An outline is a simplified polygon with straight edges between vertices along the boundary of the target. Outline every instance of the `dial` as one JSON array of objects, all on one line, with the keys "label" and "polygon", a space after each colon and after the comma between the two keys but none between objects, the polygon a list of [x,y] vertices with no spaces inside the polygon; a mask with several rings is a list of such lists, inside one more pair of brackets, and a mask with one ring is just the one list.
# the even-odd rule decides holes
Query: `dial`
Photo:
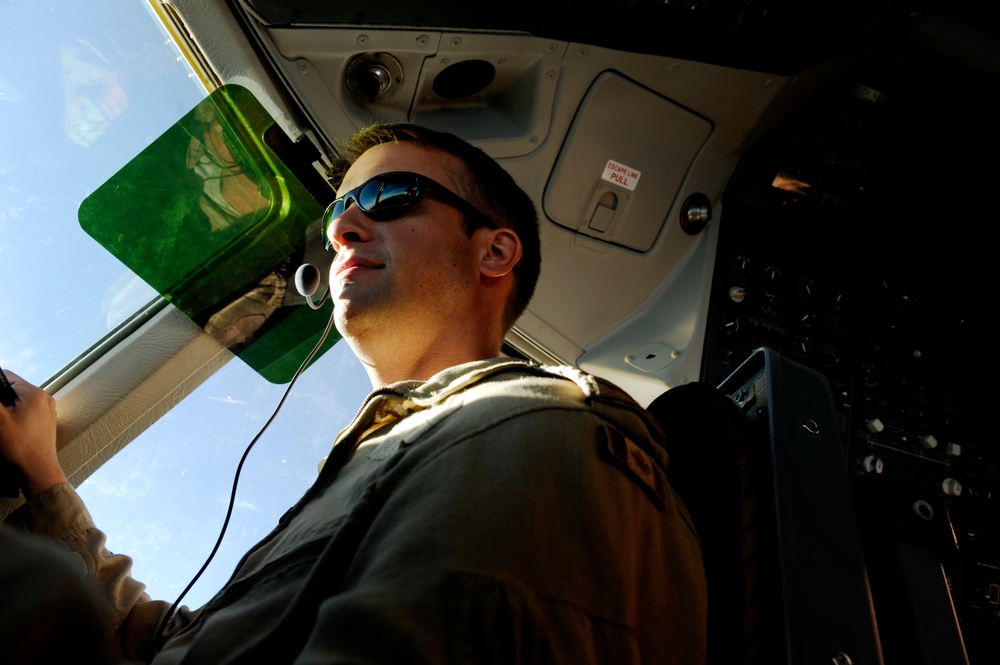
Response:
[{"label": "dial", "polygon": [[807,278],[801,278],[798,283],[797,288],[799,296],[804,300],[811,301],[815,299],[817,295],[817,286],[813,279]]},{"label": "dial", "polygon": [[805,335],[797,335],[793,341],[793,353],[800,358],[807,358],[811,357],[814,351],[814,343],[811,336]]},{"label": "dial", "polygon": [[782,270],[775,265],[771,264],[764,268],[764,276],[767,281],[772,284],[779,283],[784,280],[784,274]]},{"label": "dial", "polygon": [[740,334],[740,327],[741,323],[739,317],[729,317],[721,326],[721,332],[729,336],[736,336]]},{"label": "dial", "polygon": [[752,267],[752,262],[746,255],[739,255],[734,260],[732,266],[736,274],[741,275],[749,274]]}]

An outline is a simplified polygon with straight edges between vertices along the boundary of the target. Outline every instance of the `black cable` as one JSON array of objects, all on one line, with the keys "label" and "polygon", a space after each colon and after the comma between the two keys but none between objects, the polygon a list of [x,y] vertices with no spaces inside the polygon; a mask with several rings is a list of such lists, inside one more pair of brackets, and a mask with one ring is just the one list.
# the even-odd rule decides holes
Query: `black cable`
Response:
[{"label": "black cable", "polygon": [[174,614],[185,596],[199,579],[214,558],[221,544],[229,524],[235,503],[238,485],[243,466],[250,452],[261,437],[277,416],[296,381],[308,366],[326,340],[334,324],[334,315],[332,311],[329,320],[318,342],[296,371],[271,415],[248,445],[243,454],[237,467],[233,483],[231,495],[224,522],[216,542],[211,552],[202,566],[178,597],[168,611],[161,619],[152,637],[150,659],[156,654],[155,648],[169,620]]}]

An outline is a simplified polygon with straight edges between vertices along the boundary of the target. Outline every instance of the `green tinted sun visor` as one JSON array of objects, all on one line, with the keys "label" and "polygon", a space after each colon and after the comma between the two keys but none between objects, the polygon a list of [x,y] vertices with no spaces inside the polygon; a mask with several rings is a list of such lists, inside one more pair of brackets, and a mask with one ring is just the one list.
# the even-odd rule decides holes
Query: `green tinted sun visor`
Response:
[{"label": "green tinted sun visor", "polygon": [[[86,232],[162,295],[272,383],[286,383],[318,340],[332,312],[329,302],[320,311],[309,308],[294,287],[294,272],[303,262],[314,263],[323,275],[322,294],[331,257],[321,250],[320,221],[325,205],[335,196],[306,158],[300,159],[301,144],[293,144],[249,91],[239,86],[223,86],[193,109],[85,200],[79,210],[79,221]],[[331,335],[323,351],[340,338]]]}]

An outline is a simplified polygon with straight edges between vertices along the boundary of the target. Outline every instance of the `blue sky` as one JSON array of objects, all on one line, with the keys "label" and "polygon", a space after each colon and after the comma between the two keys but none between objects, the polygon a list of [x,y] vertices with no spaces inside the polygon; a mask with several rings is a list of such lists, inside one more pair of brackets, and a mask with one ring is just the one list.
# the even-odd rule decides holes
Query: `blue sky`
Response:
[{"label": "blue sky", "polygon": [[[0,6],[0,230],[0,322],[0,364],[39,385],[158,294],[80,230],[76,215],[79,203],[206,95],[144,0],[98,0],[61,6],[29,0],[2,0]],[[108,548],[135,558],[134,577],[147,583],[151,596],[172,602],[209,553],[222,524],[236,466],[243,451],[272,412],[284,388],[264,381],[236,358],[106,464],[79,488],[98,525],[109,534]],[[337,432],[347,424],[371,386],[346,344],[338,344],[301,377],[280,415],[247,460],[230,529],[213,565],[184,601],[193,607],[202,604],[222,585],[243,553],[268,531],[312,481]]]}]

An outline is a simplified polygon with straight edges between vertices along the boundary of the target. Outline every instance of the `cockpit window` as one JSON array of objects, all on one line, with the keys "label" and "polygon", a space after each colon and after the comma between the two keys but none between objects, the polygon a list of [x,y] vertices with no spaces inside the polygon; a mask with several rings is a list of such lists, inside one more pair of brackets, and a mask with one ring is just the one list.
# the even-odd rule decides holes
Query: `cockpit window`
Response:
[{"label": "cockpit window", "polygon": [[[89,349],[160,302],[159,285],[151,286],[140,270],[93,239],[78,222],[82,203],[100,192],[103,186],[209,95],[161,25],[147,0],[101,0],[85,3],[45,3],[35,0],[0,2],[0,172],[0,366],[42,385]],[[278,402],[285,387],[271,382],[242,361],[228,362],[179,404],[103,465],[78,488],[98,524],[108,535],[108,548],[135,556],[134,577],[147,583],[150,595],[172,601],[207,557],[225,514],[237,461]],[[345,345],[338,344],[301,377],[275,422],[250,455],[240,483],[233,520],[216,560],[184,601],[193,607],[203,602],[227,578],[239,556],[266,533],[312,481],[338,430],[346,424],[370,387],[366,374]],[[216,143],[210,118],[198,142],[187,141],[178,156],[203,195],[182,205],[200,206],[222,237],[227,219],[261,219],[261,181],[217,180],[218,191],[205,183],[228,172],[224,158],[233,145],[225,135]],[[90,209],[94,225],[111,222],[122,211]],[[131,209],[129,223],[135,229],[153,223],[142,209]]]},{"label": "cockpit window", "polygon": [[97,3],[67,3],[56,11],[50,3],[18,0],[0,5],[4,35],[0,43],[0,285],[4,291],[0,301],[0,364],[40,384],[156,298],[156,291],[85,234],[76,220],[79,203],[207,94],[143,0],[103,0]]}]

